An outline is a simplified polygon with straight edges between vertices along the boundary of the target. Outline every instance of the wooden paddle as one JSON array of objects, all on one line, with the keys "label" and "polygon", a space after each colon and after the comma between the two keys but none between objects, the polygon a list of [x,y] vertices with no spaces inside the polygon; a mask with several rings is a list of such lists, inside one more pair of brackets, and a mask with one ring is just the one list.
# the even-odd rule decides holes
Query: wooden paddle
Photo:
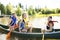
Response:
[{"label": "wooden paddle", "polygon": [[[6,35],[6,40],[9,40],[10,38],[11,31],[7,33],[9,34]],[[18,28],[18,25],[16,23],[14,26],[14,29]]]},{"label": "wooden paddle", "polygon": [[42,32],[43,36],[42,34],[42,40],[44,40],[44,29]]},{"label": "wooden paddle", "polygon": [[11,32],[9,32],[6,36],[6,40],[9,40]]}]

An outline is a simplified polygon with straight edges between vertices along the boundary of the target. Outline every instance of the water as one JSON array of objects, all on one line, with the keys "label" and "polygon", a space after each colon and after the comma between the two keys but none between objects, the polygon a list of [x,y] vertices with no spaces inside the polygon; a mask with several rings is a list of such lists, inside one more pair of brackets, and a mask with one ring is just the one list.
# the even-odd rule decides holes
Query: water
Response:
[{"label": "water", "polygon": [[[7,22],[8,18],[6,17],[2,18],[0,18],[0,24],[4,24],[7,25],[8,21]],[[0,40],[6,40],[6,34],[4,34],[0,32]],[[6,18],[7,18],[7,19],[6,20]]]},{"label": "water", "polygon": [[5,40],[5,38],[6,34],[1,34],[0,32],[0,40]]},{"label": "water", "polygon": [[[31,22],[33,27],[38,28],[46,29],[45,26],[47,25],[45,23],[47,19],[47,17],[43,17],[45,18],[34,18]],[[55,16],[54,18],[53,16],[53,20],[57,20],[58,22],[59,23],[54,23],[55,25],[54,24],[54,29],[60,29],[60,17]],[[10,18],[5,19],[7,18],[0,18],[0,24],[4,24],[7,25],[8,23],[8,19]],[[6,34],[2,34],[0,31],[0,40],[6,40]],[[21,38],[12,37],[12,40],[19,40],[17,39],[21,40]],[[60,40],[60,39],[47,39],[49,38],[45,39],[46,40]],[[30,40],[37,40],[35,39],[27,39]],[[26,40],[24,37],[22,40]]]}]

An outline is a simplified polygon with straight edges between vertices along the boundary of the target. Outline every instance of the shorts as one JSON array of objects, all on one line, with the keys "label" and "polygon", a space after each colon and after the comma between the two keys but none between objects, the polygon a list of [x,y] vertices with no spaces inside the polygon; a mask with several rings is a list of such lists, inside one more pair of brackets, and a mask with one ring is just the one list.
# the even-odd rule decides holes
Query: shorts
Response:
[{"label": "shorts", "polygon": [[[48,26],[46,26],[47,30],[49,30],[51,28]],[[51,32],[55,31],[53,27]]]},{"label": "shorts", "polygon": [[56,30],[52,28],[52,32],[54,32]]},{"label": "shorts", "polygon": [[24,28],[24,23],[20,23],[22,24],[19,24],[19,30],[23,30]]},{"label": "shorts", "polygon": [[46,26],[46,29],[49,30],[51,28],[48,26]]}]

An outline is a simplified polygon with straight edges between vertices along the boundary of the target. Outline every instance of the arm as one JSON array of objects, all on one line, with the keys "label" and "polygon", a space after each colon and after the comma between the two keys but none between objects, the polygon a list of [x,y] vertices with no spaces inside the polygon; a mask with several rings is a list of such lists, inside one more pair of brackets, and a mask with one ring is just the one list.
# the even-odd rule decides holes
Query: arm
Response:
[{"label": "arm", "polygon": [[54,22],[59,22],[57,21],[51,21]]},{"label": "arm", "polygon": [[18,24],[19,32],[21,30],[21,26],[20,28],[21,24],[21,19],[19,22],[18,20]]},{"label": "arm", "polygon": [[28,26],[30,30],[28,31],[32,32],[32,24],[29,22],[28,21]]},{"label": "arm", "polygon": [[12,19],[12,16],[9,17],[8,26],[11,24],[13,23],[11,23]]},{"label": "arm", "polygon": [[11,19],[9,19],[8,22],[7,26],[8,24],[8,28],[9,27],[11,23]]}]

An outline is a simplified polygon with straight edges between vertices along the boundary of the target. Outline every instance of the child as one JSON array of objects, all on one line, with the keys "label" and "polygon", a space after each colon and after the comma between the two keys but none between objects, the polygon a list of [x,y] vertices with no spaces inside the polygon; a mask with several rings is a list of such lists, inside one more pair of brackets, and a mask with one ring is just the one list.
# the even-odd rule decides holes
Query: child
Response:
[{"label": "child", "polygon": [[[18,24],[19,24],[19,31],[21,32],[22,31],[26,31],[27,33],[28,29],[32,29],[30,28],[32,27],[28,27],[29,23],[28,19],[27,21],[27,17],[26,13],[23,13],[22,16],[22,20],[21,18]],[[32,30],[30,30],[30,31],[31,31]]]},{"label": "child", "polygon": [[49,16],[48,18],[47,27],[46,25],[47,31],[51,32],[54,31],[53,25],[54,27],[54,22],[59,22],[57,21],[52,21],[52,16]]},{"label": "child", "polygon": [[24,28],[24,24],[25,24],[24,20],[21,20],[21,22],[20,20],[18,24],[19,28],[19,32],[23,32],[22,31]]}]

